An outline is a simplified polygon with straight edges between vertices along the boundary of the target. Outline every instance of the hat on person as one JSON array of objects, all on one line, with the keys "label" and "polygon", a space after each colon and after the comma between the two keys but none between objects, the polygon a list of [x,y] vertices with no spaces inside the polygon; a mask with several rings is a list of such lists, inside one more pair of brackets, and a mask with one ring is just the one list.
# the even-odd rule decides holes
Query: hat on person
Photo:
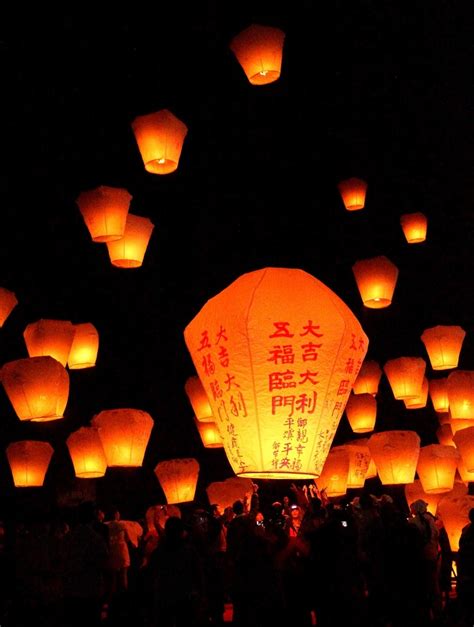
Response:
[{"label": "hat on person", "polygon": [[426,512],[427,511],[428,503],[422,499],[418,499],[411,504],[411,509],[417,514],[422,514]]}]

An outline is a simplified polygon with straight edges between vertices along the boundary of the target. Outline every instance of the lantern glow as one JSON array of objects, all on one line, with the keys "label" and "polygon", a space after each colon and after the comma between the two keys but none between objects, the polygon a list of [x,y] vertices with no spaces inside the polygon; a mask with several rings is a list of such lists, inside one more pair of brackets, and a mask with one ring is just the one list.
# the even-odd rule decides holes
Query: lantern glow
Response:
[{"label": "lantern glow", "polygon": [[93,427],[83,427],[70,434],[66,441],[67,446],[73,463],[76,477],[85,479],[101,477],[104,476],[107,468],[107,462],[101,440],[97,429]]},{"label": "lantern glow", "polygon": [[367,182],[355,177],[354,177],[338,182],[338,188],[344,203],[346,210],[351,211],[364,209],[367,186]]},{"label": "lantern glow", "polygon": [[193,409],[197,420],[204,422],[214,422],[214,418],[207,394],[198,376],[190,376],[185,383],[185,390]]},{"label": "lantern glow", "polygon": [[354,383],[353,390],[353,394],[370,394],[374,396],[377,394],[380,380],[382,375],[382,371],[378,363],[372,360],[365,360],[362,365],[359,373]]},{"label": "lantern glow", "polygon": [[29,357],[51,356],[66,367],[75,332],[74,326],[70,321],[41,319],[36,322],[28,324],[23,334]]},{"label": "lantern glow", "polygon": [[392,430],[373,434],[368,441],[369,450],[375,462],[380,480],[383,485],[392,485],[410,483],[414,481],[419,456],[420,446],[420,437],[416,432],[407,430]]},{"label": "lantern glow", "polygon": [[404,235],[408,243],[411,244],[420,243],[426,240],[427,226],[427,218],[422,212],[416,212],[415,213],[405,214],[401,216],[400,221]]},{"label": "lantern glow", "polygon": [[108,467],[141,467],[153,426],[153,420],[147,412],[141,410],[125,408],[123,409],[103,410],[93,418],[91,422],[98,430],[106,458]]},{"label": "lantern glow", "polygon": [[263,85],[274,82],[280,77],[285,33],[278,28],[256,24],[252,24],[234,37],[230,43],[230,47],[252,85]]},{"label": "lantern glow", "polygon": [[5,288],[0,288],[0,328],[2,327],[10,314],[15,307],[18,303],[16,296],[13,292]]},{"label": "lantern glow", "polygon": [[429,357],[432,369],[437,370],[453,369],[458,367],[459,357],[462,346],[466,333],[460,326],[452,325],[440,325],[427,329],[423,332],[421,339],[424,344]]},{"label": "lantern glow", "polygon": [[395,399],[402,400],[420,397],[424,380],[426,367],[426,363],[422,358],[412,357],[400,357],[386,362],[383,368],[388,380]]},{"label": "lantern glow", "polygon": [[132,197],[126,189],[104,186],[100,186],[95,189],[83,192],[78,197],[76,201],[93,242],[102,243],[119,239],[123,236],[130,204]]},{"label": "lantern glow", "polygon": [[199,472],[199,463],[194,458],[181,458],[159,462],[154,471],[157,477],[165,495],[168,504],[172,504],[183,503],[193,501],[195,494]]},{"label": "lantern glow", "polygon": [[353,272],[364,306],[369,308],[378,309],[387,307],[391,304],[398,277],[398,269],[386,256],[379,256],[373,258],[360,260],[355,263],[352,268]]},{"label": "lantern glow", "polygon": [[346,412],[349,423],[354,433],[361,433],[373,431],[375,427],[377,408],[377,403],[375,398],[370,394],[364,393],[366,394],[353,394],[350,396],[346,405]]},{"label": "lantern glow", "polygon": [[443,493],[451,491],[453,487],[458,462],[459,454],[455,447],[438,444],[433,444],[421,447],[417,467],[417,474],[426,493]]},{"label": "lantern glow", "polygon": [[83,323],[74,325],[75,332],[74,337],[69,354],[67,366],[71,369],[81,369],[95,366],[99,347],[99,336],[96,328],[90,323]]},{"label": "lantern glow", "polygon": [[12,474],[15,487],[39,487],[43,486],[46,473],[48,469],[50,461],[54,451],[52,447],[49,443],[40,441],[26,440],[9,444],[6,450],[6,453]]},{"label": "lantern glow", "polygon": [[106,243],[112,265],[122,268],[136,268],[142,266],[144,258],[154,226],[148,218],[134,215],[128,213],[126,225],[123,237],[117,240]]},{"label": "lantern glow", "polygon": [[212,422],[201,422],[195,417],[194,421],[198,430],[202,443],[205,448],[223,448],[223,442],[216,423]]}]

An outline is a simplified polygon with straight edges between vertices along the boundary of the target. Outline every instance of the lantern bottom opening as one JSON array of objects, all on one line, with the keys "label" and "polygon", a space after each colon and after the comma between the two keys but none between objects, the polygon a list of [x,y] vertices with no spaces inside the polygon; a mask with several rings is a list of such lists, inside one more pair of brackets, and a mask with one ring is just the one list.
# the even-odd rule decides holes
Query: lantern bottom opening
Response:
[{"label": "lantern bottom opening", "polygon": [[280,72],[275,70],[267,70],[262,72],[258,72],[255,74],[249,77],[249,82],[254,85],[262,85],[274,82],[280,77]]},{"label": "lantern bottom opening", "polygon": [[256,471],[248,471],[235,474],[239,477],[243,477],[259,479],[315,479],[319,477],[319,473],[308,473],[310,472],[301,473],[289,471],[280,472],[270,471],[264,471],[260,472]]},{"label": "lantern bottom opening", "polygon": [[145,170],[150,173],[159,174],[167,174],[175,171],[178,167],[178,163],[172,160],[166,159],[157,158],[149,161],[145,165]]},{"label": "lantern bottom opening", "polygon": [[32,418],[29,420],[32,422],[47,422],[62,419],[65,417],[62,415],[50,415],[52,416],[47,416]]},{"label": "lantern bottom opening", "polygon": [[373,299],[369,299],[364,301],[364,305],[368,308],[372,308],[376,309],[388,307],[392,303],[391,299],[383,298],[375,298]]}]

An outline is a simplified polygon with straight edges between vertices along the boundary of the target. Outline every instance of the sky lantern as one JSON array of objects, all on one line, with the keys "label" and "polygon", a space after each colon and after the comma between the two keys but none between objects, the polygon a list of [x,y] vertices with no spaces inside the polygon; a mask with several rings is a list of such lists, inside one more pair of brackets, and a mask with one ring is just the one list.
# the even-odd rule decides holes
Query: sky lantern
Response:
[{"label": "sky lantern", "polygon": [[[347,451],[349,455],[349,469],[347,477],[347,489],[353,489],[362,488],[364,485],[371,456],[367,446],[361,445],[359,446],[354,442],[351,446],[342,445]],[[332,450],[334,451],[341,447],[333,447]]]},{"label": "sky lantern", "polygon": [[214,422],[214,418],[207,394],[198,376],[190,376],[185,383],[185,390],[194,412],[197,419],[202,422]]},{"label": "sky lantern", "polygon": [[101,477],[105,475],[107,467],[107,462],[101,440],[97,429],[93,427],[82,427],[70,434],[66,441],[67,446],[72,460],[76,477],[85,479]]},{"label": "sky lantern", "polygon": [[467,485],[472,482],[474,482],[474,471],[470,472],[467,470],[466,466],[463,461],[461,456],[460,455],[458,459],[458,463],[457,467],[458,473],[465,485]]},{"label": "sky lantern", "polygon": [[426,329],[421,336],[430,360],[431,366],[433,370],[443,370],[457,368],[461,349],[466,333],[460,326],[452,325],[440,325]]},{"label": "sky lantern", "polygon": [[406,409],[418,409],[426,407],[427,402],[429,385],[427,377],[423,377],[423,381],[421,391],[419,395],[410,398],[404,399],[404,402]]},{"label": "sky lantern", "polygon": [[12,311],[18,303],[15,293],[5,288],[0,287],[0,328],[3,326],[6,320]]},{"label": "sky lantern", "polygon": [[266,268],[243,275],[216,296],[210,299],[185,329],[185,341],[210,402],[215,420],[223,437],[226,455],[236,475],[260,478],[314,478],[319,476],[332,443],[354,381],[367,351],[368,340],[356,318],[339,297],[320,281],[302,270],[281,268]]},{"label": "sky lantern", "polygon": [[364,306],[371,308],[378,309],[387,307],[391,304],[398,277],[398,269],[386,256],[379,256],[373,258],[360,260],[355,263],[352,268],[355,278]]},{"label": "sky lantern", "polygon": [[16,414],[20,420],[44,422],[63,418],[69,395],[69,376],[65,368],[56,360],[48,355],[17,360],[6,363],[0,371],[0,375],[3,386]]},{"label": "sky lantern", "polygon": [[65,368],[67,363],[70,350],[73,342],[75,331],[74,325],[69,321],[61,320],[41,319],[33,323],[28,324],[23,334],[29,357],[46,356],[48,355],[59,361]]},{"label": "sky lantern", "polygon": [[405,430],[391,430],[372,434],[368,441],[369,450],[375,462],[380,480],[383,485],[391,485],[409,483],[414,481],[419,456],[420,446],[420,437],[415,431]]},{"label": "sky lantern", "polygon": [[345,495],[347,491],[347,484],[349,476],[350,462],[350,457],[348,447],[339,446],[330,450],[325,461],[322,471],[319,477],[316,481],[317,486],[320,491],[325,490],[326,496],[331,497],[337,497]]},{"label": "sky lantern", "polygon": [[368,447],[368,437],[363,438],[359,438],[345,442],[344,445],[349,446],[364,447],[364,454],[369,456],[369,462],[365,477],[366,480],[377,476],[377,469]]},{"label": "sky lantern", "polygon": [[146,171],[156,174],[168,174],[177,170],[183,145],[188,129],[186,125],[166,108],[157,112],[136,117],[131,124],[135,137]]},{"label": "sky lantern", "polygon": [[468,370],[455,370],[448,375],[447,382],[449,409],[452,419],[474,419],[474,371]]},{"label": "sky lantern", "polygon": [[159,462],[154,471],[163,490],[167,503],[172,504],[190,502],[194,500],[199,472],[199,464],[197,460],[192,458],[180,458]]},{"label": "sky lantern", "polygon": [[205,448],[223,448],[223,442],[217,426],[215,422],[200,422],[195,416],[194,420],[200,436],[202,443]]},{"label": "sky lantern", "polygon": [[448,446],[440,444],[431,444],[426,446],[421,447],[417,467],[417,473],[425,492],[430,493],[444,493],[452,490],[458,463],[459,453],[454,446]]},{"label": "sky lantern", "polygon": [[469,522],[469,510],[474,507],[474,496],[464,495],[456,495],[452,496],[448,494],[440,499],[438,506],[438,511],[448,535],[451,551],[456,552],[459,550],[459,540],[463,529]]},{"label": "sky lantern", "polygon": [[249,81],[253,85],[262,85],[274,82],[280,77],[285,33],[279,28],[257,24],[252,24],[231,39],[230,48],[237,59]]},{"label": "sky lantern", "polygon": [[122,238],[111,242],[107,242],[107,246],[111,263],[115,266],[122,268],[136,268],[142,266],[143,260],[155,225],[147,218],[128,213],[125,231]]},{"label": "sky lantern", "polygon": [[338,182],[338,188],[346,209],[350,211],[360,210],[364,208],[367,187],[367,183],[365,181],[355,177],[354,177]]},{"label": "sky lantern", "polygon": [[354,383],[353,390],[353,394],[363,394],[367,393],[375,396],[377,393],[380,380],[382,375],[382,371],[378,363],[373,360],[365,360],[362,365],[358,375]]},{"label": "sky lantern", "polygon": [[427,226],[427,218],[423,213],[419,212],[413,212],[415,213],[403,214],[400,219],[401,226],[406,239],[409,244],[421,243],[426,240]]},{"label": "sky lantern", "polygon": [[361,433],[373,431],[375,427],[377,408],[377,403],[375,398],[370,394],[364,393],[366,394],[351,394],[346,405],[346,414],[353,433]]},{"label": "sky lantern", "polygon": [[392,390],[395,399],[402,400],[419,397],[421,393],[426,369],[426,363],[423,358],[413,357],[400,357],[386,362],[383,368]]},{"label": "sky lantern", "polygon": [[456,432],[453,437],[453,440],[459,452],[465,467],[468,472],[474,472],[474,426],[470,426]]},{"label": "sky lantern", "polygon": [[453,432],[450,424],[448,422],[444,424],[440,424],[436,431],[436,435],[440,444],[451,446],[455,446],[453,439]]},{"label": "sky lantern", "polygon": [[24,440],[10,443],[6,449],[6,453],[12,474],[15,487],[39,487],[43,486],[46,473],[48,469],[54,450],[52,446],[47,442],[30,440]]},{"label": "sky lantern", "polygon": [[132,197],[126,189],[106,186],[100,186],[94,189],[86,191],[80,193],[76,201],[86,226],[94,243],[103,243],[119,239],[123,236],[130,205]]},{"label": "sky lantern", "polygon": [[236,500],[244,500],[246,494],[253,494],[253,485],[251,479],[240,477],[231,477],[223,481],[210,483],[207,487],[206,491],[209,502],[210,505],[217,504],[222,513],[226,507],[231,507]]},{"label": "sky lantern", "polygon": [[449,404],[447,382],[447,377],[439,379],[429,380],[429,393],[433,406],[434,410],[438,413],[447,413],[449,409]]},{"label": "sky lantern", "polygon": [[436,515],[437,508],[439,500],[442,498],[442,494],[438,493],[426,493],[419,478],[414,480],[414,481],[405,485],[404,490],[408,507],[417,500],[423,500],[428,503],[427,508],[430,513],[434,516]]},{"label": "sky lantern", "polygon": [[137,409],[125,408],[121,409],[104,410],[92,418],[92,426],[98,428],[100,437],[104,450],[108,467],[141,467],[154,422],[152,418],[147,412]]},{"label": "sky lantern", "polygon": [[67,366],[71,369],[81,369],[94,367],[96,363],[99,345],[99,338],[98,331],[92,323],[82,323],[74,325],[75,332],[68,358]]}]

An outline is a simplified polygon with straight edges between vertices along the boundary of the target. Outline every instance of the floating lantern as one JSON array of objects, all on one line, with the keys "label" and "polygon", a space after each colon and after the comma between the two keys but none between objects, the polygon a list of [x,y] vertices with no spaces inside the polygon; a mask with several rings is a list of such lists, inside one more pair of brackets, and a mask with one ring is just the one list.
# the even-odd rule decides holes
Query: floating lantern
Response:
[{"label": "floating lantern", "polygon": [[439,426],[436,431],[436,435],[439,443],[444,445],[451,446],[455,446],[453,439],[453,432],[450,423],[446,423]]},{"label": "floating lantern", "polygon": [[474,371],[461,370],[457,370],[450,373],[447,378],[447,382],[449,409],[452,419],[474,419]]},{"label": "floating lantern", "polygon": [[354,489],[363,487],[365,482],[367,472],[371,456],[367,446],[360,445],[359,447],[355,442],[349,446],[344,445],[332,448],[332,452],[342,448],[346,449],[349,455],[349,469],[347,477],[347,489],[354,488]]},{"label": "floating lantern", "polygon": [[107,468],[107,462],[101,440],[97,429],[93,427],[82,427],[70,434],[66,441],[67,446],[73,463],[76,477],[86,479],[91,478],[95,478],[104,476]]},{"label": "floating lantern", "polygon": [[3,326],[6,320],[12,311],[18,303],[16,296],[13,292],[5,288],[0,288],[0,328]]},{"label": "floating lantern", "polygon": [[70,369],[83,369],[95,366],[97,358],[99,343],[99,336],[96,328],[90,323],[82,323],[74,325],[75,332],[74,337],[69,354],[67,364]]},{"label": "floating lantern", "polygon": [[317,486],[320,491],[325,491],[326,496],[331,497],[336,497],[345,495],[347,491],[347,486],[350,464],[350,457],[348,447],[335,447],[329,451],[323,469],[317,481]]},{"label": "floating lantern", "polygon": [[368,446],[368,438],[357,438],[357,439],[345,442],[344,445],[349,446],[364,447],[364,454],[369,456],[369,462],[367,470],[365,477],[366,480],[377,476],[377,469],[374,461],[370,453]]},{"label": "floating lantern", "polygon": [[453,437],[454,442],[459,452],[463,462],[468,472],[474,472],[474,426],[469,426],[469,427],[456,431]]},{"label": "floating lantern", "polygon": [[451,427],[453,434],[455,434],[459,431],[466,429],[466,428],[474,426],[474,419],[453,419],[449,416],[449,423]]},{"label": "floating lantern", "polygon": [[285,33],[278,28],[256,24],[252,24],[234,37],[230,44],[230,48],[236,57],[249,81],[253,85],[262,85],[274,82],[280,77]]},{"label": "floating lantern", "polygon": [[246,494],[253,494],[253,484],[251,480],[241,477],[232,477],[223,481],[210,483],[207,487],[206,491],[210,505],[217,504],[222,513],[226,507],[231,507],[236,500],[244,500]]},{"label": "floating lantern", "polygon": [[46,442],[29,440],[12,442],[6,449],[6,453],[12,474],[15,487],[39,487],[43,486],[46,473],[54,450],[50,444]]},{"label": "floating lantern", "polygon": [[458,462],[459,454],[455,447],[438,444],[431,444],[420,448],[417,471],[418,476],[426,493],[444,493],[452,490]]},{"label": "floating lantern", "polygon": [[207,394],[198,376],[190,376],[185,383],[185,390],[193,409],[197,419],[202,422],[214,422],[214,418]]},{"label": "floating lantern", "polygon": [[367,183],[365,181],[358,178],[352,177],[338,183],[338,188],[343,200],[345,207],[348,211],[360,210],[364,208],[367,187]]},{"label": "floating lantern", "polygon": [[194,458],[182,458],[159,462],[154,471],[157,477],[165,495],[168,504],[184,503],[193,501],[196,489],[199,471],[199,464]]},{"label": "floating lantern", "polygon": [[106,186],[101,186],[95,189],[83,192],[78,197],[76,201],[93,242],[101,243],[113,241],[119,239],[123,236],[130,204],[132,197],[126,189]]},{"label": "floating lantern", "polygon": [[418,409],[426,407],[427,402],[429,385],[427,377],[423,377],[422,389],[419,395],[410,398],[404,399],[404,402],[406,409]]},{"label": "floating lantern", "polygon": [[420,438],[416,432],[407,430],[393,430],[371,434],[368,442],[369,450],[375,462],[380,480],[383,485],[389,485],[411,483],[414,481],[420,448]]},{"label": "floating lantern", "polygon": [[412,357],[400,357],[400,358],[389,360],[384,366],[384,370],[396,400],[405,400],[411,398],[416,398],[420,396],[424,379],[426,367],[426,363],[422,358]]},{"label": "floating lantern", "polygon": [[416,212],[402,215],[400,219],[401,226],[406,239],[409,244],[420,243],[426,240],[427,226],[427,218],[422,212]]},{"label": "floating lantern", "polygon": [[440,515],[448,535],[451,551],[456,552],[459,550],[459,540],[463,529],[469,522],[469,513],[470,509],[474,508],[474,496],[465,495],[461,496],[454,496],[446,495],[438,502],[438,514]]},{"label": "floating lantern", "polygon": [[365,360],[362,365],[359,373],[354,383],[353,390],[353,394],[363,394],[367,393],[375,396],[377,393],[380,380],[382,375],[382,371],[378,363],[372,360]]},{"label": "floating lantern", "polygon": [[355,278],[364,306],[377,309],[387,307],[391,304],[398,277],[398,269],[386,256],[379,256],[374,258],[357,261],[352,268]]},{"label": "floating lantern", "polygon": [[458,367],[459,356],[466,333],[460,326],[451,325],[447,326],[438,325],[438,326],[426,329],[421,336],[430,360],[431,366],[433,370],[442,370],[456,368]]},{"label": "floating lantern", "polygon": [[348,420],[353,432],[357,433],[361,433],[373,431],[375,427],[377,408],[377,403],[375,398],[370,394],[364,393],[366,394],[353,394],[350,396],[346,405],[346,412]]},{"label": "floating lantern", "polygon": [[195,418],[195,423],[199,433],[202,443],[205,448],[223,448],[223,441],[216,423],[212,422],[202,422]]},{"label": "floating lantern", "polygon": [[107,246],[111,263],[115,266],[122,268],[136,268],[142,266],[143,261],[154,227],[153,223],[147,218],[134,215],[128,214],[124,235],[121,239],[110,242],[107,242]]},{"label": "floating lantern", "polygon": [[443,379],[429,380],[429,393],[433,406],[434,410],[439,413],[447,413],[449,409],[448,389],[447,384],[447,378],[441,378]]},{"label": "floating lantern", "polygon": [[70,350],[73,342],[75,331],[74,325],[70,321],[41,319],[36,322],[28,324],[23,334],[29,357],[50,356],[66,367]]}]

